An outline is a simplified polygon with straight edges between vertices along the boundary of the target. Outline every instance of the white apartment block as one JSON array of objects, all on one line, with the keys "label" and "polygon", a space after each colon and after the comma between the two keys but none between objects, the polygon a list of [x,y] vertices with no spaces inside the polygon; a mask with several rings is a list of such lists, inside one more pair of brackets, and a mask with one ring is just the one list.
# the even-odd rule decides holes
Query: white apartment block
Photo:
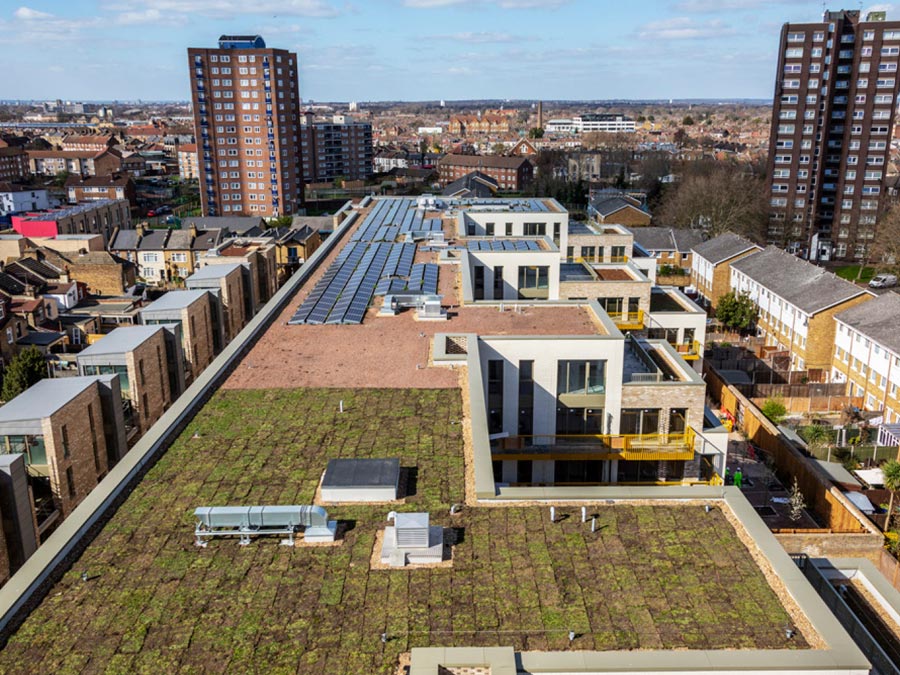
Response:
[{"label": "white apartment block", "polygon": [[44,189],[26,189],[8,184],[0,183],[0,216],[21,212],[45,210],[50,208],[48,191]]}]

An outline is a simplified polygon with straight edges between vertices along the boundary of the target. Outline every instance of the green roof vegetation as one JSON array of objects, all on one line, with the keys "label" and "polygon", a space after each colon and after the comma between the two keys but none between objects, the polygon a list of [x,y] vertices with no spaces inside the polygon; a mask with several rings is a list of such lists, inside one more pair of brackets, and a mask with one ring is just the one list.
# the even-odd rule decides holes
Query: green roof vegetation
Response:
[{"label": "green roof vegetation", "polygon": [[[135,489],[79,559],[28,618],[0,654],[1,673],[245,673],[394,674],[400,654],[421,646],[510,646],[525,650],[806,648],[803,637],[785,638],[784,629],[792,621],[722,512],[693,506],[599,505],[588,509],[597,515],[598,531],[592,534],[576,508],[557,507],[558,523],[549,523],[549,508],[532,506],[467,508],[450,517],[449,506],[464,499],[462,403],[457,390],[303,390],[219,391]],[[309,504],[329,458],[398,457],[411,493],[404,505],[328,506],[329,516],[340,521],[343,542],[337,546],[283,548],[276,537],[257,539],[247,548],[230,539],[214,539],[205,550],[193,546],[194,507],[212,505]],[[370,569],[374,540],[391,511],[430,511],[432,524],[442,524],[456,543],[452,567],[417,569]]]}]

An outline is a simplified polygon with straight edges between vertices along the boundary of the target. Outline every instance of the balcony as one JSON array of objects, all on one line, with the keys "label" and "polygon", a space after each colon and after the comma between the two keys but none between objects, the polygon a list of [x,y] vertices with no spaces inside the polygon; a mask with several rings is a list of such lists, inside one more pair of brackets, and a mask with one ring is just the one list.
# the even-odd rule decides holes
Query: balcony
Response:
[{"label": "balcony", "polygon": [[686,344],[674,344],[672,345],[683,359],[687,361],[698,360],[702,355],[703,349],[698,341],[695,340]]},{"label": "balcony", "polygon": [[615,324],[618,329],[623,330],[641,330],[644,325],[644,310],[629,312],[608,312],[609,317]]},{"label": "balcony", "polygon": [[512,436],[492,441],[492,457],[493,461],[506,460],[552,460],[557,461],[606,460],[655,461],[691,460],[694,456],[695,435],[692,429],[684,433],[624,435],[558,435]]}]

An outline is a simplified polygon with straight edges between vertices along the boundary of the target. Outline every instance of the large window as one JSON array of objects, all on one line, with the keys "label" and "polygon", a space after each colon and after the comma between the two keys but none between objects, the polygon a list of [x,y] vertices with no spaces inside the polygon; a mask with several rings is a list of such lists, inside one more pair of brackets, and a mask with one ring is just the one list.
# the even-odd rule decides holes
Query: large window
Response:
[{"label": "large window", "polygon": [[26,436],[28,435],[12,435],[4,437],[4,442],[0,443],[0,447],[10,454],[25,454],[27,465],[47,465],[46,449],[42,435]]},{"label": "large window", "polygon": [[524,267],[519,267],[519,289],[549,289],[549,266],[532,266]]},{"label": "large window", "polygon": [[488,418],[489,434],[501,433],[503,430],[503,386],[504,364],[504,360],[488,360],[488,376],[487,380],[488,392]]},{"label": "large window", "polygon": [[122,398],[131,400],[130,382],[127,367],[120,365],[83,365],[84,375],[89,376],[115,374],[119,376]]},{"label": "large window", "polygon": [[533,430],[534,381],[533,376],[534,364],[534,360],[523,360],[519,362],[519,402],[518,431],[519,435],[528,436],[533,435]]},{"label": "large window", "polygon": [[560,436],[571,435],[599,435],[603,433],[603,417],[604,413],[602,408],[571,408],[565,405],[557,404],[556,434]]},{"label": "large window", "polygon": [[605,394],[605,361],[598,360],[584,361],[572,361],[564,360],[558,362],[557,395],[568,394]]},{"label": "large window", "polygon": [[525,222],[523,230],[524,232],[524,236],[546,236],[546,223],[529,223]]},{"label": "large window", "polygon": [[659,423],[660,413],[659,409],[622,409],[620,424],[620,433],[624,435],[656,434],[659,433]]}]

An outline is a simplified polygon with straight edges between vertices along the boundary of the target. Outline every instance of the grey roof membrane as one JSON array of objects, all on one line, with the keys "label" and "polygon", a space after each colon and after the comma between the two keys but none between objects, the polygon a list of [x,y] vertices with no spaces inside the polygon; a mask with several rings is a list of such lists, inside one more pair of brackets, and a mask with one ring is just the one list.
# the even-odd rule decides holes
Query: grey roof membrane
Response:
[{"label": "grey roof membrane", "polygon": [[385,459],[331,459],[328,463],[322,484],[322,488],[337,488],[392,487],[397,485],[400,471],[400,462],[398,458],[387,458]]},{"label": "grey roof membrane", "polygon": [[118,327],[79,353],[79,357],[94,356],[109,354],[120,354],[132,351],[160,330],[164,330],[162,325],[137,325]]}]

